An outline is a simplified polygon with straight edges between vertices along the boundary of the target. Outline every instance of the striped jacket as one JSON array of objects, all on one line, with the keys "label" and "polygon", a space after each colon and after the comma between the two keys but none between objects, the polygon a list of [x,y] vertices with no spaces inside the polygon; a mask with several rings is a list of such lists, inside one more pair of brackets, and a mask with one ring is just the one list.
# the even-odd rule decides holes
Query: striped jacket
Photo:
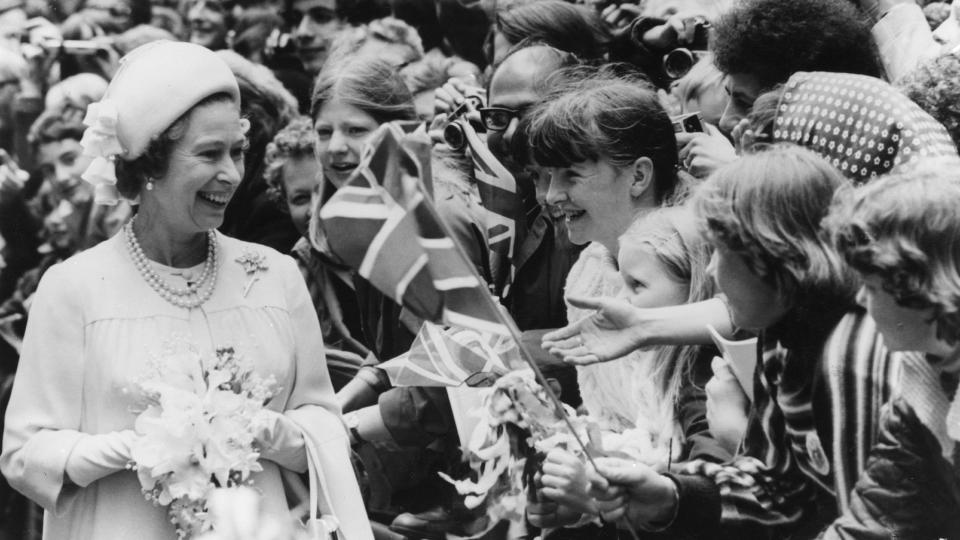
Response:
[{"label": "striped jacket", "polygon": [[679,487],[680,502],[676,516],[668,530],[686,536],[715,537],[719,531],[736,532],[736,537],[789,538],[812,538],[848,507],[850,492],[864,466],[871,447],[876,440],[881,407],[888,399],[899,373],[900,357],[890,357],[872,321],[861,309],[849,308],[786,321],[779,326],[792,330],[788,333],[772,327],[762,338],[763,358],[755,373],[754,405],[744,440],[736,458],[723,466],[696,460],[687,464],[681,474],[670,475]]}]

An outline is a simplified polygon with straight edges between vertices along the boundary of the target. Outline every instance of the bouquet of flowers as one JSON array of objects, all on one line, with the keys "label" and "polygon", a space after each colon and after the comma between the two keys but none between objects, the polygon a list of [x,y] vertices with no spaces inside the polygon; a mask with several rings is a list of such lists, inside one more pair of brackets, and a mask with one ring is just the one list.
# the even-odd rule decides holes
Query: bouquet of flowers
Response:
[{"label": "bouquet of flowers", "polygon": [[538,385],[531,370],[520,370],[508,373],[497,380],[484,397],[479,414],[481,419],[464,451],[476,479],[455,480],[447,475],[439,473],[465,497],[464,504],[469,509],[477,508],[484,504],[490,527],[505,519],[515,522],[522,522],[525,514],[528,488],[539,465],[538,455],[542,455],[557,447],[562,447],[578,455],[583,452],[575,437],[583,441],[592,440],[591,434],[597,427],[585,417],[578,417],[573,409],[565,405],[563,413],[567,415],[576,433],[572,432],[542,386]]},{"label": "bouquet of flowers", "polygon": [[192,538],[212,528],[207,513],[208,497],[213,489],[250,484],[250,474],[262,470],[258,460],[260,454],[255,436],[271,420],[264,405],[276,394],[276,381],[271,377],[264,379],[255,373],[251,364],[230,347],[218,348],[212,357],[205,357],[189,347],[168,346],[164,354],[152,358],[148,365],[148,374],[136,384],[146,399],[147,407],[135,420],[135,429],[139,436],[131,450],[132,468],[136,470],[145,497],[156,504],[166,506],[180,539]]}]

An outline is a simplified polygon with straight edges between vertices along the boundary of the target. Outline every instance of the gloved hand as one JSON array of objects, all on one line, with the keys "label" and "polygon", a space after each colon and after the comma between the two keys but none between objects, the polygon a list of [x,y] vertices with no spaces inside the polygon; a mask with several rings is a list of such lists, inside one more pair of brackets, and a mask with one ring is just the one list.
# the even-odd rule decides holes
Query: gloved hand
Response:
[{"label": "gloved hand", "polygon": [[131,460],[131,446],[138,436],[132,429],[101,434],[84,434],[73,447],[67,459],[65,466],[65,473],[68,481],[78,486],[84,487],[115,472],[125,469]]},{"label": "gloved hand", "polygon": [[282,414],[271,410],[264,411],[268,420],[254,436],[260,445],[260,454],[262,459],[270,460],[288,469],[299,472],[307,471],[307,459],[304,440],[302,432],[295,422]]}]

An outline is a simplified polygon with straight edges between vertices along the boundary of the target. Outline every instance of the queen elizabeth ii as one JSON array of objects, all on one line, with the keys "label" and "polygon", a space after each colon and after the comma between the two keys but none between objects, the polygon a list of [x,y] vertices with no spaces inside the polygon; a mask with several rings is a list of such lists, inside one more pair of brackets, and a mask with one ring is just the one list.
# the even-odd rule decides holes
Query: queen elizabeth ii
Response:
[{"label": "queen elizabeth ii", "polygon": [[245,129],[237,83],[229,68],[212,51],[188,43],[160,42],[141,46],[126,57],[102,100],[88,110],[83,146],[94,159],[84,178],[94,183],[97,201],[110,204],[120,195],[139,203],[135,218],[114,237],[50,269],[41,281],[31,311],[6,422],[0,468],[10,484],[45,508],[44,539],[173,540],[177,534],[164,509],[145,500],[137,474],[128,468],[138,436],[133,427],[144,398],[135,383],[166,358],[165,351],[186,348],[206,358],[227,346],[247,360],[256,374],[277,380],[275,395],[266,405],[268,420],[256,434],[260,470],[250,477],[261,494],[264,513],[288,517],[281,471],[307,471],[309,452],[327,495],[324,511],[338,518],[341,535],[347,539],[372,537],[348,456],[348,439],[326,369],[319,325],[307,291],[293,260],[268,248],[235,240],[215,231],[242,176]]}]

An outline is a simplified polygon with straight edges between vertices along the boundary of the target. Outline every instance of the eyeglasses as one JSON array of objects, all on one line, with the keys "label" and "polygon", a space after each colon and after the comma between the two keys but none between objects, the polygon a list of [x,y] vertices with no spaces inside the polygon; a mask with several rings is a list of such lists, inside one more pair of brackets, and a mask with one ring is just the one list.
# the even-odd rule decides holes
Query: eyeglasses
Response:
[{"label": "eyeglasses", "polygon": [[513,109],[502,107],[484,107],[477,109],[481,116],[482,123],[488,131],[499,132],[507,129],[514,118],[519,118],[526,109]]}]

